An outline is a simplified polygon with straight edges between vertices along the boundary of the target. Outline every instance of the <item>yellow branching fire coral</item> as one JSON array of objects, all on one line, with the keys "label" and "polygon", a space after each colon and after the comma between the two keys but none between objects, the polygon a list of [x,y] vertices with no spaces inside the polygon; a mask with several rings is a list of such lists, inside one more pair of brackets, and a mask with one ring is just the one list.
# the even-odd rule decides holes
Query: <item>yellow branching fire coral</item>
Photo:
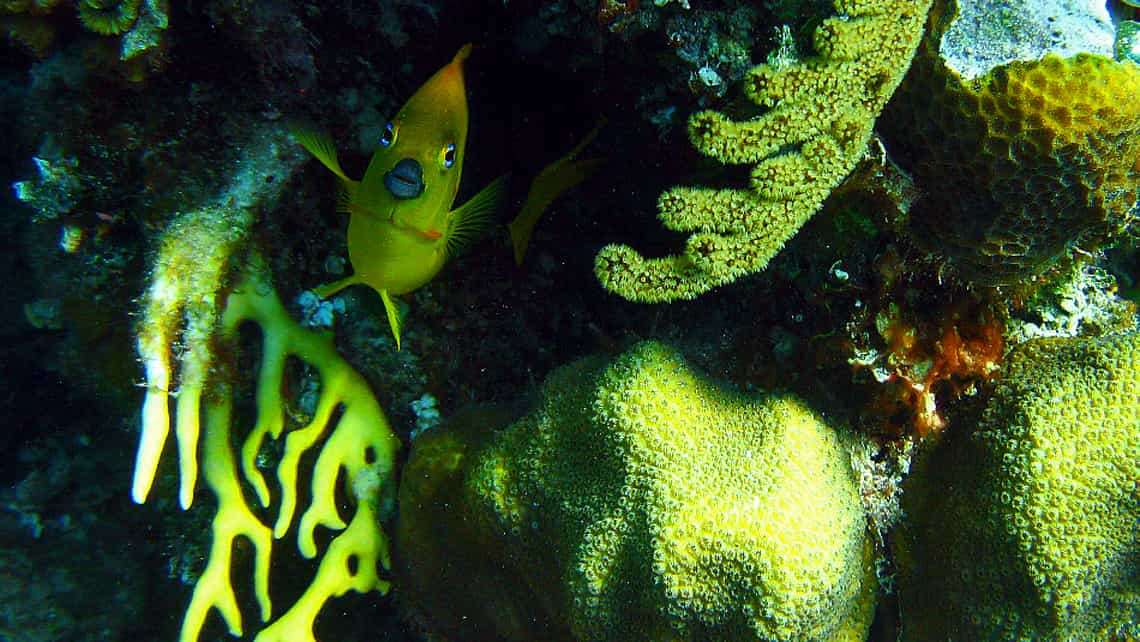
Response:
[{"label": "yellow branching fire coral", "polygon": [[[280,181],[265,181],[263,172],[273,164],[296,167],[299,159],[281,135],[254,136],[230,188],[216,203],[183,214],[169,226],[161,241],[140,321],[138,348],[145,366],[147,383],[131,498],[140,504],[147,500],[171,426],[169,397],[177,396],[173,420],[178,448],[181,505],[187,509],[193,503],[199,470],[217,502],[211,551],[185,613],[180,636],[182,642],[198,640],[210,611],[218,610],[232,635],[241,636],[245,630],[231,572],[238,540],[248,540],[253,573],[252,592],[263,622],[273,621],[254,638],[259,642],[313,642],[313,623],[325,602],[350,590],[387,592],[388,582],[379,575],[390,566],[387,540],[379,524],[392,510],[395,453],[399,446],[366,382],[336,353],[331,337],[303,329],[291,319],[277,297],[262,258],[245,248],[257,208],[270,203]],[[274,613],[270,592],[272,544],[295,529],[299,553],[309,560],[321,554],[315,538],[320,527],[333,532],[306,591],[283,613]],[[234,432],[237,332],[244,322],[258,325],[262,338],[261,362],[256,375],[257,419],[243,436]],[[286,432],[286,359],[295,358],[314,370],[319,378],[319,396],[308,424]],[[257,463],[268,438],[285,440],[276,470],[279,492],[272,495]],[[352,518],[343,519],[338,495],[348,498]],[[311,478],[309,494],[299,494],[298,483]],[[301,462],[319,449],[310,468]],[[232,445],[241,438],[240,456],[235,456]],[[303,506],[296,528],[293,520]],[[182,348],[176,360],[173,348]]]},{"label": "yellow branching fire coral", "polygon": [[659,217],[668,229],[692,234],[682,255],[647,259],[626,245],[604,247],[596,259],[596,274],[605,288],[634,301],[657,302],[687,299],[761,269],[820,207],[825,199],[863,156],[875,119],[900,82],[920,41],[930,0],[837,0],[834,5],[840,15],[826,19],[815,31],[816,56],[785,67],[759,65],[747,75],[745,89],[751,101],[771,109],[756,119],[736,123],[715,110],[694,114],[689,125],[690,138],[698,150],[727,164],[754,164],[749,189],[676,188],[663,194],[659,202]]},{"label": "yellow branching fire coral", "polygon": [[953,433],[908,482],[903,504],[908,517],[899,545],[900,588],[905,640],[1038,640],[1093,641],[1137,639],[1140,632],[1140,411],[1140,332],[1089,339],[1039,339],[1021,345],[1010,354],[1002,379],[973,432]]},{"label": "yellow branching fire coral", "polygon": [[[243,636],[244,627],[231,575],[235,543],[242,537],[253,547],[253,590],[263,623],[274,618],[269,583],[273,542],[290,532],[298,504],[298,479],[301,457],[324,439],[311,473],[311,502],[298,521],[296,546],[306,559],[318,555],[315,537],[318,526],[339,532],[328,544],[310,585],[292,606],[255,637],[258,642],[314,642],[313,623],[325,602],[350,590],[387,592],[389,585],[379,572],[390,567],[387,540],[378,523],[391,512],[394,489],[394,454],[399,446],[366,382],[337,355],[329,337],[305,330],[293,322],[276,296],[260,259],[253,255],[241,280],[226,299],[217,337],[183,337],[188,344],[209,343],[205,350],[236,349],[238,326],[253,321],[262,329],[264,353],[257,383],[258,417],[241,444],[240,472],[232,450],[233,390],[227,377],[233,364],[216,363],[213,372],[223,379],[209,382],[209,390],[197,389],[193,380],[182,383],[176,415],[182,471],[195,467],[200,456],[205,483],[217,500],[210,554],[184,616],[180,640],[197,641],[211,609],[218,609],[233,636]],[[318,370],[321,388],[320,400],[309,424],[286,435],[284,451],[276,470],[280,488],[276,519],[272,529],[246,499],[242,482],[246,482],[263,509],[271,507],[271,495],[255,461],[267,437],[280,438],[285,427],[283,389],[285,360],[294,355]],[[150,485],[143,464],[148,461],[147,449],[164,441],[170,425],[161,397],[167,394],[149,381],[135,491]],[[338,514],[337,483],[341,473],[355,510],[348,524]],[[194,497],[184,472],[182,492],[184,506]],[[192,447],[201,426],[201,453]],[[196,405],[204,400],[204,417]],[[182,402],[183,392],[194,405]],[[145,502],[145,493],[134,498]]]},{"label": "yellow branching fire coral", "polygon": [[706,380],[666,345],[645,341],[610,363],[590,358],[562,368],[547,380],[539,408],[504,429],[486,412],[419,436],[402,477],[396,560],[399,595],[430,632],[450,639],[865,641],[874,605],[872,549],[848,452],[837,433],[797,399],[789,396],[748,396]]},{"label": "yellow branching fire coral", "polygon": [[882,122],[892,154],[915,175],[926,195],[911,208],[911,236],[923,247],[945,254],[968,280],[987,285],[1015,284],[1035,278],[1068,256],[1085,256],[1122,231],[1136,218],[1140,179],[1140,66],[1085,53],[1065,60],[1051,55],[1037,61],[1009,63],[976,80],[964,80],[944,65],[931,44],[924,44],[903,86]]}]

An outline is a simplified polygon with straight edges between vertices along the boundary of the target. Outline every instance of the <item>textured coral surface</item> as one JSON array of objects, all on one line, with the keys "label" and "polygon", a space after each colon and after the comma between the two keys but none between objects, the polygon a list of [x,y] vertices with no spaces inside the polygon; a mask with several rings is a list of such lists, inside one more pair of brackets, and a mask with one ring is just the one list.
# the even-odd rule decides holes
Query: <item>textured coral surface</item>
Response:
[{"label": "textured coral surface", "polygon": [[1049,55],[1038,61],[1012,63],[967,83],[926,52],[918,56],[900,94],[882,121],[893,151],[914,172],[926,194],[912,212],[913,237],[923,245],[947,255],[968,279],[987,284],[1008,284],[1039,275],[1076,248],[1093,251],[1135,219],[1140,181],[1140,66],[1086,54],[1064,59]]},{"label": "textured coral surface", "polygon": [[818,211],[824,200],[863,156],[875,120],[903,77],[920,39],[930,0],[839,0],[834,4],[839,15],[826,19],[815,31],[816,56],[785,66],[761,64],[748,73],[745,83],[749,100],[770,110],[756,118],[738,123],[715,111],[698,112],[690,120],[689,135],[697,150],[727,164],[753,164],[749,189],[676,188],[662,195],[659,202],[660,218],[667,228],[691,234],[683,254],[649,260],[628,246],[610,244],[597,256],[596,271],[604,287],[633,301],[656,302],[690,299],[744,275],[763,270],[774,255]]},{"label": "textured coral surface", "polygon": [[749,397],[715,384],[693,371],[675,351],[658,343],[641,343],[607,366],[592,358],[559,370],[548,380],[539,409],[498,433],[482,416],[464,426],[427,432],[417,440],[403,478],[398,544],[401,588],[430,629],[464,639],[533,639],[622,640],[644,639],[793,640],[865,640],[873,605],[874,582],[870,564],[871,547],[847,453],[836,433],[797,399],[785,396]]},{"label": "textured coral surface", "polygon": [[909,483],[904,508],[910,516],[904,530],[900,560],[904,631],[906,640],[983,639],[1081,640],[1136,639],[1140,617],[1140,490],[1140,333],[1093,339],[1040,339],[1023,344],[1010,355],[1006,371],[975,432],[956,435]]}]

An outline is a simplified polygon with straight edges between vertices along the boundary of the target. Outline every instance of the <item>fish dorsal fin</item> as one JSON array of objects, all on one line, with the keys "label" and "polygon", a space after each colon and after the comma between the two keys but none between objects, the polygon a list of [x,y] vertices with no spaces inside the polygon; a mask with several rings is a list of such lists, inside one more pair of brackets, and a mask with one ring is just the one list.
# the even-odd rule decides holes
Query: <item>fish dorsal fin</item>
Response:
[{"label": "fish dorsal fin", "polygon": [[518,214],[507,226],[511,239],[516,263],[521,265],[535,225],[547,207],[562,193],[587,179],[604,164],[605,159],[573,160],[595,138],[607,121],[603,116],[581,142],[566,154],[546,166],[533,178],[524,203]]},{"label": "fish dorsal fin", "polygon": [[606,162],[604,158],[579,160],[559,160],[549,166],[533,179],[528,195],[518,215],[507,226],[511,239],[516,263],[521,265],[535,225],[542,214],[553,201],[565,191],[586,180]]},{"label": "fish dorsal fin", "polygon": [[503,206],[507,192],[507,175],[503,175],[494,180],[460,207],[450,213],[445,239],[448,258],[453,257],[487,228],[494,213]]},{"label": "fish dorsal fin", "polygon": [[386,313],[396,345],[397,352],[401,350],[401,332],[403,320],[400,310],[396,302],[392,298],[387,289],[378,291],[381,297],[385,308]]}]

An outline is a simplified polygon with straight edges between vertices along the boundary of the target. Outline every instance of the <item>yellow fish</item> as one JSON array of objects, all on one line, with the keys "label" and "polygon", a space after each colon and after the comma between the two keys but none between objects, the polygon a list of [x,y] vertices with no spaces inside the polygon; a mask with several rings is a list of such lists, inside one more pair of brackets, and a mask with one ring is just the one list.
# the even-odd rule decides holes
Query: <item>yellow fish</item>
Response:
[{"label": "yellow fish", "polygon": [[341,168],[331,137],[294,125],[292,134],[308,151],[339,178],[342,190],[337,209],[350,214],[347,236],[348,253],[354,274],[314,290],[320,297],[329,297],[347,286],[367,284],[380,294],[399,351],[402,318],[392,296],[414,291],[432,280],[449,258],[482,230],[505,196],[505,175],[495,180],[460,207],[452,210],[459,186],[465,155],[468,121],[463,64],[473,49],[469,43],[417,90],[386,127],[360,182],[350,179]]}]

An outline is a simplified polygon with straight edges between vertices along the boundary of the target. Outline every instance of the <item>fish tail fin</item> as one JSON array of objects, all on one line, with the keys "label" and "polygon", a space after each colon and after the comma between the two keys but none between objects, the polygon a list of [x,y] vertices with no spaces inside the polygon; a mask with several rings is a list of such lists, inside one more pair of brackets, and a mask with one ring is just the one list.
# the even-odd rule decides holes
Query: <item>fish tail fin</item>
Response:
[{"label": "fish tail fin", "polygon": [[329,135],[299,121],[293,121],[288,124],[288,128],[293,137],[313,156],[345,183],[352,183],[343,170],[339,162],[334,142]]},{"label": "fish tail fin", "polygon": [[450,215],[445,238],[448,258],[453,257],[487,228],[493,215],[503,206],[507,193],[507,183],[508,175],[503,175],[494,180]]},{"label": "fish tail fin", "polygon": [[387,289],[379,291],[381,296],[396,345],[396,350],[400,352],[401,346],[401,331],[403,323],[402,315],[398,306],[389,293]]}]

